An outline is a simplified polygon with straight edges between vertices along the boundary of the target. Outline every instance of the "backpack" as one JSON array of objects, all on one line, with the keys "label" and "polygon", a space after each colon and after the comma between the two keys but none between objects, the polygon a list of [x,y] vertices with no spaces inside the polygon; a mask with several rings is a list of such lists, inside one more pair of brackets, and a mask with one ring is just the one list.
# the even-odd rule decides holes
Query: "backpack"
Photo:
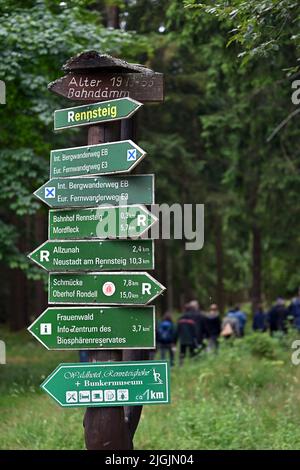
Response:
[{"label": "backpack", "polygon": [[170,321],[166,320],[162,321],[161,321],[158,327],[158,341],[162,343],[172,343],[173,339],[173,325]]},{"label": "backpack", "polygon": [[230,337],[232,336],[234,332],[232,327],[230,323],[229,322],[225,324],[221,332],[221,336],[224,337]]}]

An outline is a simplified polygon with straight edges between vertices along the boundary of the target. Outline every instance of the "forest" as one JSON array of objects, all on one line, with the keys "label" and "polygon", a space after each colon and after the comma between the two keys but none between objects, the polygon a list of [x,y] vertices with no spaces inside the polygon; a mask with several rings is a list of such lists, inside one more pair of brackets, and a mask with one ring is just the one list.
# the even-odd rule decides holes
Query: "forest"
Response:
[{"label": "forest", "polygon": [[139,167],[139,172],[156,174],[156,203],[205,204],[205,242],[202,250],[186,251],[182,240],[157,240],[155,277],[168,288],[159,305],[159,311],[180,310],[185,301],[196,298],[204,308],[215,301],[222,312],[235,302],[251,302],[253,309],[260,302],[270,303],[279,295],[288,299],[294,296],[300,284],[300,252],[297,248],[300,240],[299,170],[298,103],[295,97],[299,80],[300,4],[292,0],[241,1],[153,0],[74,0],[65,2],[53,0],[8,0],[0,3],[0,79],[6,84],[6,104],[0,106],[0,177],[2,184],[0,218],[0,320],[14,330],[23,329],[47,306],[47,275],[31,263],[27,255],[47,239],[47,209],[32,193],[49,178],[49,155],[51,150],[82,145],[87,131],[83,128],[68,130],[68,134],[53,131],[53,110],[70,107],[70,101],[51,93],[47,88],[49,83],[64,75],[62,67],[71,56],[87,50],[96,50],[163,73],[165,81],[165,102],[160,104],[146,104],[138,113],[138,143],[148,154]]}]

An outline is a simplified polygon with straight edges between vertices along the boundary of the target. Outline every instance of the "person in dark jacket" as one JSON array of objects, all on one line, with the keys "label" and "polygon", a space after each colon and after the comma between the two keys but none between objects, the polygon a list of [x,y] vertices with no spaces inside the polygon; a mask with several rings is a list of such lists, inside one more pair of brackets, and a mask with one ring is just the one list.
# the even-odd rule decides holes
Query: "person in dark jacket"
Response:
[{"label": "person in dark jacket", "polygon": [[245,327],[247,319],[246,314],[241,310],[239,305],[238,305],[229,310],[229,311],[226,316],[226,317],[235,319],[238,321],[239,325],[239,331],[238,335],[239,337],[243,337],[244,335]]},{"label": "person in dark jacket", "polygon": [[157,324],[157,342],[159,346],[161,359],[164,360],[168,354],[170,358],[170,362],[171,368],[174,364],[174,345],[176,342],[176,327],[173,322],[171,313],[166,312],[163,317],[161,321]]},{"label": "person in dark jacket", "polygon": [[197,300],[191,300],[187,305],[187,310],[193,319],[194,319],[196,327],[196,331],[197,347],[198,347],[200,351],[204,346],[203,342],[205,337],[205,317],[200,308],[199,303]]},{"label": "person in dark jacket", "polygon": [[189,304],[185,304],[184,312],[179,319],[177,325],[177,337],[179,341],[180,345],[180,364],[181,366],[188,350],[191,357],[193,357],[198,346],[197,339],[197,330],[196,325],[195,318],[189,307]]},{"label": "person in dark jacket", "polygon": [[218,347],[218,338],[220,334],[221,330],[221,322],[218,308],[217,304],[212,304],[205,318],[205,330],[208,341],[207,352],[216,351]]},{"label": "person in dark jacket", "polygon": [[267,317],[265,312],[264,312],[262,304],[258,304],[258,305],[253,317],[253,321],[252,325],[253,331],[258,332],[265,332],[267,329]]},{"label": "person in dark jacket", "polygon": [[286,329],[287,311],[285,307],[285,302],[283,298],[279,297],[276,301],[275,305],[271,308],[268,314],[268,322],[270,333],[271,337],[272,336],[274,332],[280,331],[281,332],[286,332]]},{"label": "person in dark jacket", "polygon": [[292,317],[295,328],[300,332],[300,288],[299,288],[297,297],[295,297],[291,303],[288,308],[288,315]]}]

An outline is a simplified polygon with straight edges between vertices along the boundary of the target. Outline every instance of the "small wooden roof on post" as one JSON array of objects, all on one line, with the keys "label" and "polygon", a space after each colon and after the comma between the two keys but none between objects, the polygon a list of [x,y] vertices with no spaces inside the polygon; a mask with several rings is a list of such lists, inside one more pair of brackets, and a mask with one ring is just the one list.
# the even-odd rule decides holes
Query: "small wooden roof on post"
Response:
[{"label": "small wooden roof on post", "polygon": [[139,64],[132,64],[118,58],[92,50],[81,53],[67,60],[62,68],[67,74],[48,85],[49,90],[68,99],[85,103],[99,102],[108,100],[128,97],[143,103],[146,102],[162,102],[164,99],[164,81],[163,74],[154,72],[153,70]]},{"label": "small wooden roof on post", "polygon": [[139,64],[133,64],[129,63],[124,60],[117,58],[111,56],[107,54],[103,54],[94,50],[90,50],[76,55],[67,60],[67,62],[62,66],[62,70],[66,72],[96,71],[111,72],[128,73],[132,72],[139,73],[154,73],[152,69],[146,67]]}]

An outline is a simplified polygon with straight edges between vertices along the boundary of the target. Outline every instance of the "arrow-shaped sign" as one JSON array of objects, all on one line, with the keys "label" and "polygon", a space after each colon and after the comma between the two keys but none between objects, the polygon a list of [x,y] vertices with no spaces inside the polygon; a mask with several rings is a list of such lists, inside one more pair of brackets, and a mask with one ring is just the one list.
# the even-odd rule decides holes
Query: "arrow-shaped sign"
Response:
[{"label": "arrow-shaped sign", "polygon": [[149,205],[154,204],[154,175],[110,176],[81,177],[65,178],[52,178],[33,193],[50,207],[96,207],[102,204],[119,205],[144,204]]},{"label": "arrow-shaped sign", "polygon": [[165,287],[146,272],[105,272],[103,273],[51,273],[49,277],[49,284],[48,299],[50,304],[108,304],[115,305],[119,304],[124,305],[144,305],[150,303],[165,290]]},{"label": "arrow-shaped sign", "polygon": [[92,240],[54,241],[48,240],[28,255],[30,259],[48,271],[58,271],[62,272],[69,271],[98,271],[125,270],[150,270],[154,269],[154,247],[153,240],[102,240],[96,241]]},{"label": "arrow-shaped sign", "polygon": [[103,122],[114,121],[131,117],[143,104],[131,98],[126,97],[109,101],[102,102],[57,110],[54,113],[54,130],[58,130],[68,128],[94,124],[96,123]]},{"label": "arrow-shaped sign", "polygon": [[53,307],[47,308],[27,330],[49,350],[60,350],[71,349],[75,350],[88,349],[116,349],[155,348],[155,310],[154,306],[146,307],[86,307]]},{"label": "arrow-shaped sign", "polygon": [[134,405],[170,403],[170,378],[169,365],[167,361],[155,361],[127,362],[86,363],[74,363],[60,364],[40,386],[63,407],[104,407]]},{"label": "arrow-shaped sign", "polygon": [[50,177],[68,177],[86,175],[98,175],[120,173],[129,173],[144,157],[147,154],[131,140],[124,140],[126,141],[115,142],[98,145],[94,145],[62,149],[52,150],[50,154]]},{"label": "arrow-shaped sign", "polygon": [[104,101],[108,99],[114,99],[128,96],[141,102],[152,102],[163,101],[164,97],[164,85],[163,74],[159,73],[142,73],[146,70],[133,73],[120,73],[120,71],[109,72],[108,70],[98,70],[95,71],[81,70],[74,73],[69,73],[65,76],[61,77],[48,85],[48,87],[51,91],[68,99],[75,101],[87,102],[100,101]]},{"label": "arrow-shaped sign", "polygon": [[49,239],[73,239],[114,238],[134,238],[142,236],[154,224],[158,221],[157,217],[148,211],[145,206],[139,205],[134,205],[130,206],[117,206],[113,207],[101,206],[89,209],[67,209],[49,210]]}]

